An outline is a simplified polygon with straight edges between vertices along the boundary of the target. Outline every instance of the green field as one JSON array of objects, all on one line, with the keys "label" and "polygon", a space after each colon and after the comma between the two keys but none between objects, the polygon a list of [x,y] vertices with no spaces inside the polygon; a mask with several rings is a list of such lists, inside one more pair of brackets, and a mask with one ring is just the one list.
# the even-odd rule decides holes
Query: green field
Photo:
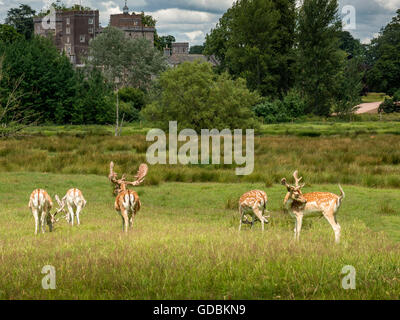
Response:
[{"label": "green field", "polygon": [[389,97],[384,93],[368,93],[368,95],[363,97],[362,98],[362,102],[364,103],[379,102],[384,101],[386,97]]},{"label": "green field", "polygon": [[[0,140],[0,299],[286,299],[399,299],[400,293],[400,160],[398,135],[379,133],[373,136],[369,134],[328,136],[264,135],[256,138],[256,157],[255,172],[247,177],[239,178],[234,175],[234,166],[151,166],[145,185],[137,188],[143,206],[129,235],[122,234],[122,220],[114,209],[114,198],[107,174],[109,161],[115,160],[117,172],[133,174],[141,162],[145,161],[145,152],[148,146],[143,135],[136,132],[127,137],[113,138],[110,133],[87,132],[94,129],[69,127],[70,134],[39,134],[40,130],[53,131],[52,127],[31,129],[31,135],[12,140]],[[333,230],[323,218],[305,220],[300,243],[293,242],[294,221],[281,209],[286,190],[277,182],[283,177],[290,178],[295,169],[299,169],[307,185],[304,191],[329,191],[339,194],[337,183],[341,182],[347,196],[337,218],[342,227],[342,242],[335,246]],[[83,225],[71,228],[64,219],[58,222],[54,232],[34,237],[34,219],[28,208],[29,194],[39,187],[47,190],[53,198],[55,194],[64,195],[69,188],[76,187],[82,190],[88,202],[81,219]],[[252,231],[246,226],[238,233],[239,219],[237,199],[251,189],[265,189],[269,198],[268,209],[273,216],[263,235],[259,223]],[[347,291],[342,288],[342,268],[348,265],[355,266],[357,273],[357,289]],[[57,290],[43,290],[41,269],[49,264],[56,268]],[[294,125],[292,130],[302,130]],[[393,121],[388,126],[397,126]]]}]

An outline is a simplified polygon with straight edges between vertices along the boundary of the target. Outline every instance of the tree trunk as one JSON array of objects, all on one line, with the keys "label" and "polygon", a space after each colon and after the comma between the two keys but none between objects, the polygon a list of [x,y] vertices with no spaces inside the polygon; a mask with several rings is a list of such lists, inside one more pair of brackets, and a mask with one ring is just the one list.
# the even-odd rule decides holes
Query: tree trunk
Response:
[{"label": "tree trunk", "polygon": [[116,113],[116,122],[115,133],[115,137],[118,137],[119,135],[119,93],[117,90],[117,96]]}]

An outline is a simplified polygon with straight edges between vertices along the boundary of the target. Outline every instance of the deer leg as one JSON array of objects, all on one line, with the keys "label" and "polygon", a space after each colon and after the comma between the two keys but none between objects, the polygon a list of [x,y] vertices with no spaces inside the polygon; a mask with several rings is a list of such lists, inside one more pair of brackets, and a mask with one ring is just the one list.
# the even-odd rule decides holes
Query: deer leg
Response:
[{"label": "deer leg", "polygon": [[70,207],[72,206],[68,204],[69,220],[69,224],[70,222],[71,226],[74,226],[74,212],[72,207]]},{"label": "deer leg", "polygon": [[33,212],[33,214],[35,222],[35,235],[39,234],[38,233],[39,225],[39,220],[38,211],[36,209],[32,210]]},{"label": "deer leg", "polygon": [[241,231],[242,223],[243,223],[244,213],[243,214],[242,208],[239,208],[240,219],[239,232]]},{"label": "deer leg", "polygon": [[332,227],[334,231],[335,235],[335,241],[336,243],[340,243],[341,229],[340,225],[338,224],[334,215],[323,214],[328,221]]},{"label": "deer leg", "polygon": [[76,211],[76,216],[78,227],[80,224],[80,217],[81,207],[82,206],[78,205]]},{"label": "deer leg", "polygon": [[123,226],[123,230],[126,234],[128,231],[128,226],[129,222],[127,210],[123,210],[122,212]]},{"label": "deer leg", "polygon": [[[264,220],[263,211],[262,211],[258,208],[253,208],[253,211],[256,216],[260,221],[262,225],[262,232],[264,232]],[[253,225],[255,221],[255,217],[253,220]]]},{"label": "deer leg", "polygon": [[298,241],[300,240],[300,234],[302,227],[303,216],[302,215],[298,215],[297,217],[296,215],[296,221],[295,236],[295,240]]},{"label": "deer leg", "polygon": [[44,235],[45,232],[45,230],[46,220],[47,214],[44,210],[41,215],[41,231]]}]

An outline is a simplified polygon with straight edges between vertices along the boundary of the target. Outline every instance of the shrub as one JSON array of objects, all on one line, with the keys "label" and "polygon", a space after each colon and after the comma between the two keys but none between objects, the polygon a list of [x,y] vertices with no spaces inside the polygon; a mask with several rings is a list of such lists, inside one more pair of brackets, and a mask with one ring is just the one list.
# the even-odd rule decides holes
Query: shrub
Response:
[{"label": "shrub", "polygon": [[254,111],[256,115],[264,120],[264,123],[276,123],[289,122],[300,117],[304,116],[305,110],[305,103],[298,92],[292,89],[282,100],[276,100],[272,102],[266,101],[254,107]]},{"label": "shrub", "polygon": [[393,98],[394,102],[400,102],[400,89],[399,89],[394,93]]},{"label": "shrub", "polygon": [[142,90],[135,88],[127,87],[120,90],[119,91],[119,96],[120,100],[126,103],[131,103],[134,108],[140,111],[144,108],[145,104],[145,94]]},{"label": "shrub", "polygon": [[383,112],[388,114],[391,113],[400,112],[400,102],[395,100],[394,98],[390,99],[389,98],[385,98],[385,101],[381,104],[379,108],[379,112]]}]

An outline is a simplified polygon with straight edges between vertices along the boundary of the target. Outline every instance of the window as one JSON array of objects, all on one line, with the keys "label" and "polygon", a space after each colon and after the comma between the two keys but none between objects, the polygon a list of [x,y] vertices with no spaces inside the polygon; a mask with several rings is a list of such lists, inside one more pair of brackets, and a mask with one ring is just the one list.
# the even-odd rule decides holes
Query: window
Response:
[{"label": "window", "polygon": [[88,34],[93,34],[94,32],[94,28],[92,27],[90,27],[88,31],[90,33]]},{"label": "window", "polygon": [[94,19],[93,18],[89,18],[88,23],[88,24],[93,25],[94,23]]},{"label": "window", "polygon": [[70,37],[67,37],[67,43],[70,43]]},{"label": "window", "polygon": [[66,29],[66,33],[68,36],[71,32],[70,28],[68,26]]},{"label": "window", "polygon": [[83,43],[85,42],[85,35],[81,35],[80,38],[80,42]]},{"label": "window", "polygon": [[66,24],[69,25],[70,25],[70,18],[66,18]]}]

